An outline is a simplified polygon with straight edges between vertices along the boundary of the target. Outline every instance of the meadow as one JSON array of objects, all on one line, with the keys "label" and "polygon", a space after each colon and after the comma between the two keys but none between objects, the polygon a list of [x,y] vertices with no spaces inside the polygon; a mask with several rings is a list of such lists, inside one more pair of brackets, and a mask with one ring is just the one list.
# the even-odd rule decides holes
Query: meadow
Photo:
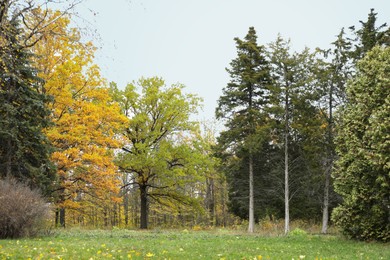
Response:
[{"label": "meadow", "polygon": [[78,229],[62,230],[55,230],[52,234],[36,238],[8,240],[0,240],[0,259],[258,259],[339,259],[390,259],[390,244],[359,242],[348,240],[337,235],[309,235],[305,233],[296,232],[289,236],[266,236],[257,234],[249,235],[242,231],[222,229],[193,231],[194,230],[153,230],[147,231],[116,229],[111,230],[82,230]]}]

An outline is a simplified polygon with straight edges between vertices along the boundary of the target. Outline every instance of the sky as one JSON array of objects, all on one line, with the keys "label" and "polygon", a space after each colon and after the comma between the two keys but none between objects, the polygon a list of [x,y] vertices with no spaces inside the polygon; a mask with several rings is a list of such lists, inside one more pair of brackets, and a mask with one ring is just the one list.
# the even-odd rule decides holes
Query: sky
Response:
[{"label": "sky", "polygon": [[390,0],[384,0],[110,0],[86,0],[77,6],[76,11],[79,17],[74,21],[82,27],[86,26],[95,32],[91,38],[97,48],[95,62],[100,66],[102,74],[107,80],[116,82],[121,89],[140,78],[157,76],[163,78],[167,85],[181,83],[186,86],[185,92],[196,94],[204,99],[203,107],[195,119],[200,120],[213,121],[218,99],[229,80],[229,76],[225,69],[236,56],[235,37],[244,38],[250,26],[256,28],[259,44],[265,45],[275,40],[279,33],[284,39],[290,39],[294,50],[301,51],[304,47],[315,48],[328,48],[343,27],[347,28],[352,25],[359,27],[359,20],[365,21],[372,7],[378,14],[378,25],[390,21]]}]

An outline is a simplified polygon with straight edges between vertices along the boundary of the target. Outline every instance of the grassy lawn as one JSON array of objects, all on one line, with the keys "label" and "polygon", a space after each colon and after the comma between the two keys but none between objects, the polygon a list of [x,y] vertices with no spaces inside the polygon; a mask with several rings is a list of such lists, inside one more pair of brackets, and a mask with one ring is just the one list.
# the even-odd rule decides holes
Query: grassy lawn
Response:
[{"label": "grassy lawn", "polygon": [[143,259],[290,259],[390,259],[390,244],[356,242],[333,236],[302,235],[287,237],[267,237],[226,230],[204,231],[142,231],[120,230],[107,231],[101,230],[65,230],[57,232],[52,236],[30,239],[8,240],[0,240],[0,259]]}]

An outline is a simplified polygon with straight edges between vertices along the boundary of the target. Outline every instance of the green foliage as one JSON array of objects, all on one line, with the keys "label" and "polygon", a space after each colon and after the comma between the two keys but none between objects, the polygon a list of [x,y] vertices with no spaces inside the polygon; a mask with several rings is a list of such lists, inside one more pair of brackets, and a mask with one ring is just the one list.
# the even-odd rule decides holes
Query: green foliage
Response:
[{"label": "green foliage", "polygon": [[264,46],[258,45],[256,32],[253,27],[249,27],[249,31],[244,40],[237,38],[234,39],[236,43],[237,51],[237,58],[233,59],[230,64],[230,68],[226,69],[230,76],[231,80],[223,90],[223,95],[219,98],[216,113],[216,119],[225,119],[225,125],[228,130],[221,132],[220,144],[224,143],[224,147],[233,147],[239,145],[247,145],[246,149],[250,148],[250,144],[259,141],[256,134],[258,132],[262,132],[262,125],[265,119],[262,115],[265,106],[268,102],[268,88],[271,82],[269,64],[265,57]]},{"label": "green foliage", "polygon": [[307,237],[307,235],[308,235],[306,231],[299,228],[296,228],[288,234],[290,235],[288,236],[293,237]]},{"label": "green foliage", "polygon": [[[138,186],[140,190],[141,204],[141,227],[146,228],[148,199],[176,210],[180,210],[180,206],[198,206],[198,200],[188,194],[185,188],[188,183],[193,184],[205,178],[199,168],[205,160],[201,150],[197,149],[195,136],[197,125],[190,120],[190,115],[196,112],[199,105],[200,99],[194,95],[182,93],[184,86],[179,84],[167,87],[162,79],[158,78],[139,79],[138,84],[129,84],[119,97],[120,105],[130,120],[125,133],[125,153],[119,154],[118,159],[118,164],[122,171],[128,175],[128,181],[124,186]],[[138,85],[141,89],[141,93],[136,92]]]},{"label": "green foliage", "polygon": [[333,218],[342,229],[345,234],[355,239],[389,241],[390,237],[390,203],[388,195],[390,194],[390,153],[389,155],[390,145],[388,141],[390,137],[390,85],[390,48],[375,47],[371,52],[367,53],[366,57],[359,62],[357,74],[347,87],[347,97],[349,102],[340,116],[342,119],[339,128],[339,135],[337,139],[337,151],[340,158],[337,164],[337,170],[334,175],[336,191],[344,198],[344,202],[338,209],[334,211]]},{"label": "green foliage", "polygon": [[41,79],[37,77],[37,70],[31,66],[31,61],[32,55],[27,48],[21,45],[24,40],[24,32],[18,27],[18,20],[7,20],[6,16],[2,16],[0,23],[0,89],[0,177],[11,176],[25,181],[29,181],[32,186],[39,187],[44,191],[48,190],[55,177],[53,164],[48,159],[53,148],[42,131],[50,124],[49,119],[49,111],[47,107],[50,97],[44,93],[43,83]]},{"label": "green foliage", "polygon": [[360,60],[362,58],[375,46],[390,46],[390,27],[388,27],[386,23],[379,26],[377,26],[377,13],[374,12],[374,9],[371,9],[366,22],[360,21],[361,27],[360,29],[356,30],[354,25],[350,27],[351,31],[355,34],[355,39],[353,39],[354,47],[351,53],[351,57],[356,61]]}]

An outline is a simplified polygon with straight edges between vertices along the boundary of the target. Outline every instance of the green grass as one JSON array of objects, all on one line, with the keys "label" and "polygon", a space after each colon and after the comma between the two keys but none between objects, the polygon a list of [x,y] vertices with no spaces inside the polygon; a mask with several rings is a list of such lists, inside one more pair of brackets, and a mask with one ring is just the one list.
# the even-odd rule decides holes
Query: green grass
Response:
[{"label": "green grass", "polygon": [[142,231],[120,230],[107,231],[101,230],[73,230],[56,231],[54,235],[40,238],[12,240],[0,240],[0,259],[143,259],[290,259],[390,259],[390,253],[389,244],[356,242],[333,236],[307,235],[303,234],[287,237],[267,237],[247,234],[235,231],[226,230],[204,231]]}]

